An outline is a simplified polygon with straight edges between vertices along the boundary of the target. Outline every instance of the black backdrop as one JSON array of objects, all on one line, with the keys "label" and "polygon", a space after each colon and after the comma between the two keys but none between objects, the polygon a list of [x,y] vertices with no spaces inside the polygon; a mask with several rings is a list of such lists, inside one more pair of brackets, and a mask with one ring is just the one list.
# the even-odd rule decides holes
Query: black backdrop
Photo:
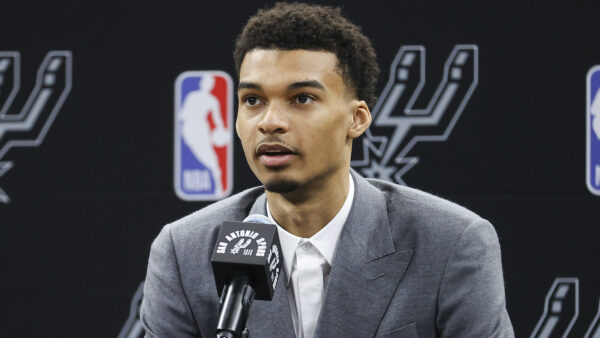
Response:
[{"label": "black backdrop", "polygon": [[[0,52],[20,52],[21,87],[7,115],[18,115],[34,87],[37,70],[48,51],[70,51],[72,56],[72,88],[40,146],[11,148],[0,159],[14,165],[0,177],[0,186],[12,200],[0,204],[0,336],[117,337],[129,317],[131,300],[144,277],[150,244],[163,225],[210,203],[180,201],[173,189],[173,119],[174,83],[177,76],[186,70],[223,70],[236,78],[231,55],[233,40],[248,16],[265,3],[257,2],[74,1],[0,2]],[[340,1],[327,4],[343,5],[345,14],[371,38],[382,69],[379,91],[383,90],[392,60],[401,46],[418,45],[425,47],[427,81],[415,106],[425,107],[442,77],[444,62],[456,44],[473,44],[479,48],[479,83],[446,142],[420,142],[408,153],[420,161],[402,177],[408,185],[457,201],[493,222],[499,234],[503,253],[508,308],[517,336],[530,336],[543,313],[547,293],[557,299],[551,288],[555,280],[571,287],[563,301],[560,324],[569,323],[578,309],[570,337],[583,337],[592,325],[600,300],[599,238],[600,232],[600,199],[586,188],[586,74],[591,67],[600,63],[599,21],[600,5],[559,2],[430,2],[408,1],[388,2]],[[237,138],[234,147],[234,193],[258,183],[247,167]],[[34,139],[39,129],[19,136]],[[559,324],[550,336],[561,336]],[[1,148],[11,135],[5,134]]]}]

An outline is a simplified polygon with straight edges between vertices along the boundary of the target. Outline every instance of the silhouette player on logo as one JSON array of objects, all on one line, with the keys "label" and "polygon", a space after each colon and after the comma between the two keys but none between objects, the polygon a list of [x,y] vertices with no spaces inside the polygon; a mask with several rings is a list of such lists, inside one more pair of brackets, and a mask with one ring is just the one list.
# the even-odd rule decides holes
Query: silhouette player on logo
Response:
[{"label": "silhouette player on logo", "polygon": [[600,88],[596,93],[593,100],[591,108],[591,114],[593,118],[592,124],[592,128],[598,140],[600,140]]},{"label": "silhouette player on logo", "polygon": [[[227,132],[225,128],[221,114],[221,108],[218,99],[211,94],[215,84],[215,81],[213,77],[208,76],[200,78],[198,90],[190,92],[186,97],[180,113],[180,120],[182,124],[182,132],[184,140],[198,160],[211,172],[214,184],[214,193],[218,195],[223,195],[223,190],[221,178],[222,174],[217,155],[213,146],[221,147],[227,145],[229,141]],[[212,132],[207,118],[210,113],[215,126]]]}]

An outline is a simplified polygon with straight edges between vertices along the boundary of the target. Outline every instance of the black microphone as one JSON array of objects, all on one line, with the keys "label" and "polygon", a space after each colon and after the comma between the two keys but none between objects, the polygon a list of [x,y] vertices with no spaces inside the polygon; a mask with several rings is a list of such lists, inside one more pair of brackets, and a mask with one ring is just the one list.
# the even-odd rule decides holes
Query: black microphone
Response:
[{"label": "black microphone", "polygon": [[283,258],[276,226],[264,215],[250,215],[242,222],[233,222],[227,221],[222,224],[211,260],[217,291],[220,296],[219,318],[216,333],[218,338],[230,338],[243,336],[242,330],[247,336],[246,323],[253,299],[264,300],[272,300],[282,266]]}]

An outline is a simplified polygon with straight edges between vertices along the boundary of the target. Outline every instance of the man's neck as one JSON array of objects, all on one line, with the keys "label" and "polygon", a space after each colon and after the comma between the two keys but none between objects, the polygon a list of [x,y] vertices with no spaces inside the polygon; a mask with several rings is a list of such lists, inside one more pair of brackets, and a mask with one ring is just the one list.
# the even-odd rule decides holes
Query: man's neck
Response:
[{"label": "man's neck", "polygon": [[280,194],[267,191],[266,194],[270,211],[275,221],[287,231],[297,236],[304,238],[310,238],[325,226],[340,210],[347,196],[349,189],[349,184],[348,171],[342,171],[341,173],[331,177],[325,182],[317,182],[309,186],[305,186],[290,194]]}]

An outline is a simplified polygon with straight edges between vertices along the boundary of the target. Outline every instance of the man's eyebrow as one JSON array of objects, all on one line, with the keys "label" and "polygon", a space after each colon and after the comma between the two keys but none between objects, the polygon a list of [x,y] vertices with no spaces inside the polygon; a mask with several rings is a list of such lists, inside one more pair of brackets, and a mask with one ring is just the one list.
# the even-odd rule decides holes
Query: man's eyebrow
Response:
[{"label": "man's eyebrow", "polygon": [[[288,86],[288,90],[292,90],[305,87],[311,87],[320,89],[325,90],[325,87],[318,81],[314,80],[311,80],[307,81],[302,81],[293,83],[289,85]],[[240,82],[238,85],[238,91],[244,89],[251,89],[262,90],[261,86],[255,83],[251,82]]]},{"label": "man's eyebrow", "polygon": [[242,89],[254,89],[261,90],[261,86],[255,83],[249,82],[240,82],[238,85],[238,91]]},{"label": "man's eyebrow", "polygon": [[291,90],[306,87],[311,87],[320,89],[325,90],[325,87],[319,82],[315,80],[311,80],[309,81],[305,81],[297,82],[293,83],[288,86],[288,90]]}]

